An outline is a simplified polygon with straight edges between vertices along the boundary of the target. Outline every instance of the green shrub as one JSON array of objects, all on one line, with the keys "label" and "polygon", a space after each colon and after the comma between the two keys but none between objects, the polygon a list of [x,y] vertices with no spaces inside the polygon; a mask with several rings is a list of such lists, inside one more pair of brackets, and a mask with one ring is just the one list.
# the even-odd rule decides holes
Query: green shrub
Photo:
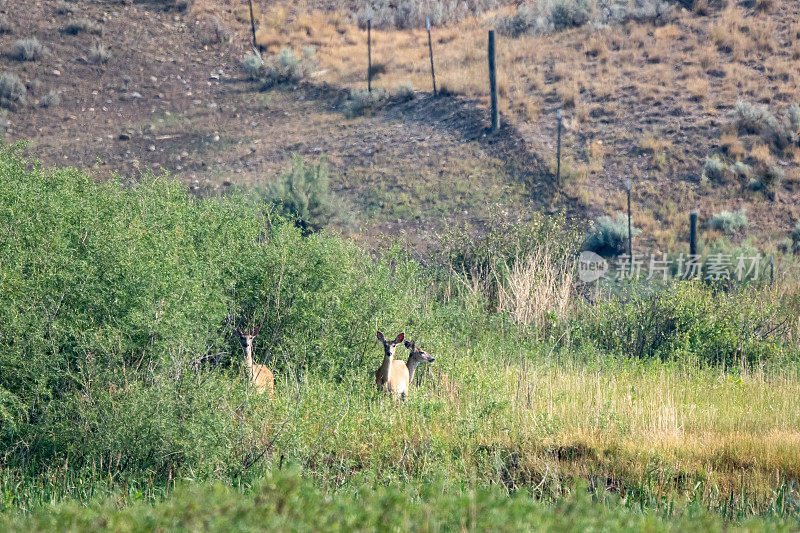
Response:
[{"label": "green shrub", "polygon": [[6,15],[0,15],[0,34],[9,34],[13,33],[13,27],[11,23]]},{"label": "green shrub", "polygon": [[0,106],[15,109],[19,105],[23,105],[26,101],[27,89],[18,76],[12,73],[3,73],[0,77]]},{"label": "green shrub", "polygon": [[303,50],[302,56],[298,57],[290,48],[283,48],[273,59],[271,63],[267,66],[264,81],[264,88],[269,88],[275,85],[287,83],[297,83],[310,74],[317,66],[314,47],[306,46]]},{"label": "green shrub", "polygon": [[20,61],[34,61],[43,57],[49,53],[46,47],[40,44],[40,43],[36,37],[21,39],[15,41],[13,49],[13,56]]},{"label": "green shrub", "polygon": [[668,2],[663,0],[638,0],[632,3],[625,0],[537,0],[526,2],[518,6],[514,15],[499,17],[495,24],[497,31],[504,35],[516,37],[526,33],[541,34],[589,24],[600,26],[611,24],[621,24],[630,21],[664,24],[671,16],[674,7]]},{"label": "green shrub", "polygon": [[[256,347],[255,359],[268,362],[279,373],[300,371],[341,378],[360,371],[366,339],[374,339],[375,320],[384,328],[399,331],[420,300],[412,282],[419,277],[418,267],[391,250],[378,262],[351,243],[316,233],[308,238],[255,199],[239,195],[209,200],[193,200],[182,185],[169,179],[148,177],[128,188],[112,180],[101,184],[74,169],[46,170],[21,157],[15,147],[0,152],[0,221],[6,232],[0,243],[0,324],[0,450],[19,450],[14,443],[27,442],[25,450],[4,455],[4,464],[37,470],[66,459],[75,470],[90,469],[113,458],[115,473],[143,475],[163,481],[190,471],[204,477],[238,469],[257,444],[262,427],[264,402],[242,403],[241,351],[227,323],[250,327],[263,319],[264,333]],[[218,362],[205,368],[203,361]]]},{"label": "green shrub", "polygon": [[318,231],[324,227],[333,214],[333,206],[330,199],[328,165],[324,156],[315,164],[307,166],[302,156],[295,154],[292,160],[291,172],[281,176],[278,180],[268,191],[267,199],[282,208],[287,216],[293,218],[304,232]]},{"label": "green shrub", "polygon": [[103,26],[90,20],[91,19],[85,18],[70,19],[63,28],[61,32],[72,35],[77,35],[81,33],[87,33],[100,35],[103,31]]},{"label": "green shrub", "polygon": [[761,174],[758,185],[758,189],[763,191],[770,197],[774,197],[774,195],[784,179],[785,173],[783,169],[771,163],[764,168]]},{"label": "green shrub", "polygon": [[755,105],[747,101],[740,100],[736,102],[734,122],[740,132],[762,135],[765,141],[778,149],[783,149],[791,143],[798,143],[798,128],[793,124],[800,116],[795,116],[798,110],[793,110],[791,106],[787,109],[783,119],[779,119],[764,105]]},{"label": "green shrub", "polygon": [[358,15],[359,26],[366,27],[367,17],[371,18],[372,27],[381,29],[388,28],[407,29],[424,27],[426,18],[430,18],[431,24],[440,25],[458,21],[468,16],[479,15],[500,5],[497,0],[468,0],[456,2],[452,1],[422,0],[370,0],[362,11]]},{"label": "green shrub", "polygon": [[800,244],[800,221],[798,221],[791,235],[792,240],[797,244]]},{"label": "green shrub", "polygon": [[260,55],[253,53],[249,53],[241,60],[241,67],[250,80],[255,80],[263,79],[264,74],[264,61]]},{"label": "green shrub", "polygon": [[409,101],[415,98],[415,91],[412,82],[404,82],[398,86],[395,92],[395,99],[401,102]]},{"label": "green shrub", "polygon": [[666,360],[685,358],[695,359],[708,363],[735,365],[763,362],[781,355],[780,338],[784,331],[781,310],[777,303],[758,296],[757,291],[746,290],[725,293],[699,283],[676,281],[665,290],[648,295],[635,295],[627,301],[602,302],[587,314],[585,334],[603,349],[633,358],[655,358]]},{"label": "green shrub", "polygon": [[743,182],[748,182],[751,176],[752,172],[752,168],[744,162],[738,161],[730,165],[729,169],[732,174],[739,180]]},{"label": "green shrub", "polygon": [[348,99],[344,104],[343,109],[344,115],[348,118],[352,118],[368,114],[386,103],[387,99],[387,94],[386,90],[380,87],[374,87],[371,93],[366,89],[351,90]]},{"label": "green shrub", "polygon": [[57,106],[60,104],[60,96],[57,90],[50,90],[48,93],[40,98],[39,103],[40,106],[46,108]]},{"label": "green shrub", "polygon": [[[597,253],[604,256],[613,255],[618,255],[626,252],[627,248],[628,234],[628,220],[626,215],[622,213],[618,213],[615,218],[604,216],[595,221],[586,236],[583,249]],[[640,234],[641,230],[632,225],[631,230],[632,237]]]},{"label": "green shrub", "polygon": [[541,15],[539,11],[525,4],[519,6],[514,14],[509,16],[500,17],[495,24],[497,31],[502,35],[513,37],[515,38],[527,33],[532,33],[537,34],[546,32],[550,26],[547,18]]},{"label": "green shrub", "polygon": [[748,220],[746,214],[746,208],[742,208],[737,211],[730,211],[724,210],[721,212],[713,215],[709,221],[709,228],[716,229],[722,231],[727,234],[732,234],[749,226]]},{"label": "green shrub", "polygon": [[721,182],[724,178],[725,166],[724,162],[716,155],[706,158],[706,160],[703,168],[702,179],[705,180],[709,180],[717,182]]},{"label": "green shrub", "polygon": [[97,64],[105,64],[112,58],[112,54],[108,48],[104,44],[95,43],[90,47],[89,54],[89,58],[90,62]]}]

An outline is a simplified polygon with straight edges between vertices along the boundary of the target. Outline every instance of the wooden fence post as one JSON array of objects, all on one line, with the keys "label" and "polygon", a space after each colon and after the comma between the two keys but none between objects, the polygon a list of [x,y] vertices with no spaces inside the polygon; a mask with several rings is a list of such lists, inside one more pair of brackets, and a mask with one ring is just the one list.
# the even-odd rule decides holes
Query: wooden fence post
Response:
[{"label": "wooden fence post", "polygon": [[496,132],[499,128],[498,100],[497,93],[496,67],[495,56],[495,35],[494,30],[489,30],[488,37],[488,58],[491,105],[491,131]]},{"label": "wooden fence post", "polygon": [[433,53],[432,49],[431,28],[430,19],[429,16],[426,20],[426,25],[428,37],[429,52],[430,58],[431,74],[432,78],[433,92],[434,97],[438,96],[437,95],[436,82],[435,78],[434,63]]},{"label": "wooden fence post", "polygon": [[561,187],[560,169],[561,165],[561,150],[562,128],[562,124],[563,112],[560,107],[557,111],[557,168],[556,183],[558,187]]},{"label": "wooden fence post", "polygon": [[697,253],[697,242],[696,238],[697,222],[698,215],[696,211],[690,212],[690,233],[689,237],[690,255],[694,257]]},{"label": "wooden fence post", "polygon": [[631,260],[631,269],[633,268],[632,251],[632,234],[631,211],[631,181],[629,178],[627,181],[627,202],[628,224],[628,254]]},{"label": "wooden fence post", "polygon": [[253,43],[253,49],[258,50],[256,39],[256,30],[254,16],[252,0],[248,0],[249,4],[249,11],[251,24]]},{"label": "wooden fence post", "polygon": [[371,16],[367,17],[368,47],[368,92],[371,93],[371,80],[372,76],[371,55]]}]

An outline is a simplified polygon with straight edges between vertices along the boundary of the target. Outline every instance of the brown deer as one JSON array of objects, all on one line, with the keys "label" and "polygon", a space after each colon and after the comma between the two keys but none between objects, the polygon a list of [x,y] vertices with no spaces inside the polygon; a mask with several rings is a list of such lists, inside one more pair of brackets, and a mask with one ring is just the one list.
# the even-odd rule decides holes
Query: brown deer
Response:
[{"label": "brown deer", "polygon": [[404,341],[404,333],[399,334],[394,341],[388,341],[379,330],[376,337],[383,343],[385,354],[383,363],[376,372],[376,382],[379,388],[395,395],[405,396],[418,364],[422,362],[433,362],[434,358],[424,351],[416,348],[414,343],[405,342],[405,346],[411,350],[408,361],[404,363],[393,359],[396,346]]},{"label": "brown deer", "polygon": [[245,354],[245,362],[248,373],[248,378],[259,394],[268,392],[271,399],[274,394],[274,378],[273,374],[266,365],[254,364],[252,355],[254,340],[261,330],[261,326],[257,326],[251,334],[247,334],[236,328],[236,332]]}]

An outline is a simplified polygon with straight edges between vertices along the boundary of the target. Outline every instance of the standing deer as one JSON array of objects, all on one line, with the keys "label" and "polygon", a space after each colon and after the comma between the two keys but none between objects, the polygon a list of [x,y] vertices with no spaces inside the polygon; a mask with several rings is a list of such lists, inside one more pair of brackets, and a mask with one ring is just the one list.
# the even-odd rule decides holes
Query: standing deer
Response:
[{"label": "standing deer", "polygon": [[271,399],[274,393],[274,377],[272,372],[268,369],[266,365],[254,364],[252,355],[254,340],[261,330],[261,326],[257,326],[251,334],[246,334],[236,327],[236,332],[244,351],[249,380],[253,385],[258,393],[261,394],[265,392],[269,393]]},{"label": "standing deer", "polygon": [[414,342],[405,341],[405,346],[411,350],[407,363],[393,359],[396,346],[404,340],[404,333],[399,334],[394,341],[387,341],[382,333],[378,330],[377,337],[384,345],[385,355],[383,363],[376,372],[376,382],[379,388],[386,390],[393,394],[405,396],[418,364],[422,362],[433,362],[434,358],[424,351],[416,348]]}]

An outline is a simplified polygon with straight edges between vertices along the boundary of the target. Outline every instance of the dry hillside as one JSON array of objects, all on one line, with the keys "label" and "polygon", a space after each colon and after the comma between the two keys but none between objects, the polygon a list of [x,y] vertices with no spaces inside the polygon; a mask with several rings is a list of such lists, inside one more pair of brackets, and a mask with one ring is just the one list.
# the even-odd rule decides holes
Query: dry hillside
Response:
[{"label": "dry hillside", "polygon": [[[348,94],[366,87],[366,34],[358,7],[324,3],[256,2],[258,41],[268,62],[286,46],[298,52],[313,45],[317,62],[304,80],[263,90],[242,72],[240,61],[250,51],[247,3],[223,1],[6,1],[1,5],[0,71],[16,74],[27,87],[24,102],[9,103],[7,140],[28,140],[28,150],[45,161],[91,168],[101,180],[116,172],[127,178],[146,170],[165,168],[201,193],[223,191],[232,184],[264,186],[287,168],[293,152],[313,159],[325,153],[331,166],[331,189],[341,200],[340,227],[351,235],[372,241],[380,234],[403,235],[425,247],[453,220],[481,221],[491,204],[504,204],[509,210],[564,209],[577,217],[594,218],[620,210],[624,206],[623,183],[632,179],[635,223],[644,230],[639,245],[677,249],[685,239],[687,212],[697,207],[703,220],[720,211],[747,207],[750,229],[730,236],[735,241],[753,235],[764,252],[781,247],[800,216],[800,152],[789,107],[800,100],[800,4],[789,0],[697,4],[692,11],[678,5],[666,16],[568,28],[547,33],[502,31],[497,40],[502,127],[497,134],[488,133],[486,32],[517,14],[517,7],[486,5],[472,15],[432,28],[438,82],[445,96],[431,97],[426,33],[422,27],[399,29],[383,23],[373,30],[374,86],[387,89],[389,96],[362,116],[347,116]],[[738,100],[765,108],[784,128],[782,136],[737,118]],[[564,187],[554,186],[556,109],[565,108]],[[29,60],[20,57],[17,40],[35,37],[45,49]],[[704,239],[723,236],[703,225]]]}]

